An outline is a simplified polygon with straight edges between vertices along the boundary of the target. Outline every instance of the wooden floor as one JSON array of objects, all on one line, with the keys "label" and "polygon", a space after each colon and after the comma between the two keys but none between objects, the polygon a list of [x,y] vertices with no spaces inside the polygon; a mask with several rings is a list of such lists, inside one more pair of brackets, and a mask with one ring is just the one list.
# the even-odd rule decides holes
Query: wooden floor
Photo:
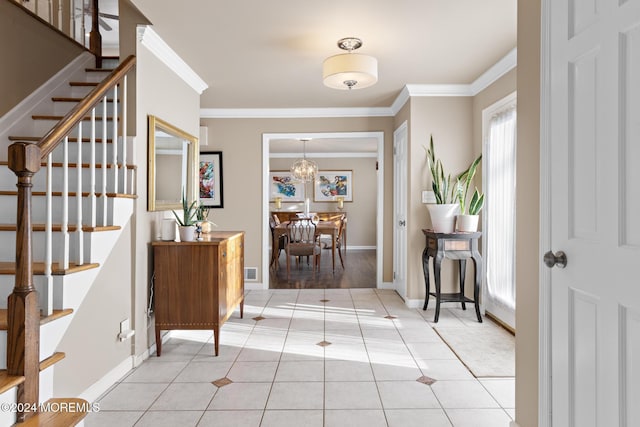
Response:
[{"label": "wooden floor", "polygon": [[297,267],[293,256],[291,260],[291,268],[289,280],[287,280],[286,261],[286,254],[282,252],[276,266],[272,267],[270,273],[270,281],[269,288],[274,289],[316,289],[339,288],[376,288],[376,250],[350,250],[343,252],[345,268],[340,265],[338,253],[336,251],[336,264],[335,273],[332,273],[331,250],[325,248],[322,252],[320,270],[313,274],[313,260],[308,266],[305,259]]}]

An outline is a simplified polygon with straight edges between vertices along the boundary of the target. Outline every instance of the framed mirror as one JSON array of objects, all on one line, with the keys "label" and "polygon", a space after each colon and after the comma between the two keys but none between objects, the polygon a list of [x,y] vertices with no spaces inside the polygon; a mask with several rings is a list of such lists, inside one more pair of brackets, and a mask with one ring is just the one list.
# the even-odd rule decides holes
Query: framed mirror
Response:
[{"label": "framed mirror", "polygon": [[198,138],[154,116],[148,115],[148,211],[157,211],[177,209],[182,209],[181,203],[183,188],[189,202],[198,199],[198,159],[199,153]]}]

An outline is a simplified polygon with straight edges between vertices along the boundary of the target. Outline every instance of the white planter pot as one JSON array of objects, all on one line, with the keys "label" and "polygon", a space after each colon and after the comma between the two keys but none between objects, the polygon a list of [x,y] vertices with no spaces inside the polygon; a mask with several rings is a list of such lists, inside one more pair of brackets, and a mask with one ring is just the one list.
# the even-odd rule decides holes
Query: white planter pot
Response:
[{"label": "white planter pot", "polygon": [[427,204],[431,219],[432,227],[433,231],[439,233],[453,233],[454,231],[455,216],[459,210],[459,204]]},{"label": "white planter pot", "polygon": [[180,241],[186,242],[189,241],[194,241],[195,231],[195,227],[193,226],[180,226],[179,229]]},{"label": "white planter pot", "polygon": [[456,230],[462,232],[476,232],[478,228],[479,215],[470,215],[464,214],[466,215],[456,215]]}]

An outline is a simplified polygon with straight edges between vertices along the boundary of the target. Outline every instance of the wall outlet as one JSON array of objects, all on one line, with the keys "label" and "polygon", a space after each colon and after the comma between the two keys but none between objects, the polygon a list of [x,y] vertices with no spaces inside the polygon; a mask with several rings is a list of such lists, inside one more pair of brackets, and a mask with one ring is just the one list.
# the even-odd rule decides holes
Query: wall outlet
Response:
[{"label": "wall outlet", "polygon": [[121,333],[129,330],[130,328],[130,319],[128,318],[120,322],[120,331]]},{"label": "wall outlet", "polygon": [[120,341],[124,341],[134,336],[135,332],[135,331],[130,328],[130,319],[128,318],[120,322],[120,333],[118,334],[118,338]]}]

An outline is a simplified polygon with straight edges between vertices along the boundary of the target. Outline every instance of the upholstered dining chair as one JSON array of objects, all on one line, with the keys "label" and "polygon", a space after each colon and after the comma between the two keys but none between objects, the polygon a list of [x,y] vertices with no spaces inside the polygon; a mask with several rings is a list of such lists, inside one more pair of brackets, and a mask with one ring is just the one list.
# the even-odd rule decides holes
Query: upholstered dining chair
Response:
[{"label": "upholstered dining chair", "polygon": [[292,218],[287,225],[287,241],[285,247],[287,258],[287,280],[290,275],[290,267],[291,257],[296,257],[297,264],[299,264],[299,258],[303,256],[313,257],[313,272],[315,276],[316,268],[320,268],[321,253],[321,249],[319,241],[319,236],[316,231],[316,226],[314,222],[308,219]]}]

